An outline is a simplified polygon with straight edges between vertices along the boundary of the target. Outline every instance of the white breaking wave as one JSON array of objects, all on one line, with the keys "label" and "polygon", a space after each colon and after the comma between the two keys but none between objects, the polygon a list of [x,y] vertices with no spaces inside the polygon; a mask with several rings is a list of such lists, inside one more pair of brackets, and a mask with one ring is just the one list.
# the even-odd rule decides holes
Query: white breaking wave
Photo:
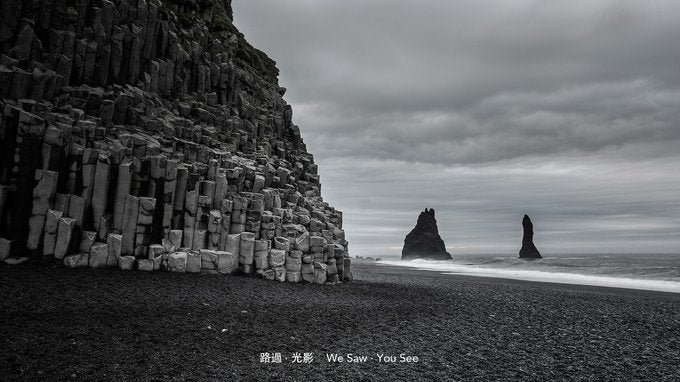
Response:
[{"label": "white breaking wave", "polygon": [[639,279],[633,278],[590,275],[562,272],[553,272],[533,270],[523,270],[467,266],[445,261],[413,260],[409,261],[380,261],[376,264],[414,268],[420,270],[436,271],[445,274],[500,278],[530,281],[595,286],[612,287],[666,292],[680,293],[680,282],[661,280]]}]

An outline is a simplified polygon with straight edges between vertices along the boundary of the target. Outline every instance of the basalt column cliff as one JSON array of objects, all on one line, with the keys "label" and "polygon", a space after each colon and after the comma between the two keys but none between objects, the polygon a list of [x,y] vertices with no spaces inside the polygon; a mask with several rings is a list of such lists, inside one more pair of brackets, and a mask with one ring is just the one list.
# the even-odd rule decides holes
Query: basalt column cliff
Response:
[{"label": "basalt column cliff", "polygon": [[278,71],[273,60],[248,44],[232,24],[231,0],[93,0],[2,0],[0,9],[0,260],[55,259],[71,267],[117,266],[126,269],[221,273],[256,273],[273,281],[332,283],[351,277],[341,213],[322,201],[317,167],[292,120],[291,107],[282,99],[285,89],[278,86]]}]

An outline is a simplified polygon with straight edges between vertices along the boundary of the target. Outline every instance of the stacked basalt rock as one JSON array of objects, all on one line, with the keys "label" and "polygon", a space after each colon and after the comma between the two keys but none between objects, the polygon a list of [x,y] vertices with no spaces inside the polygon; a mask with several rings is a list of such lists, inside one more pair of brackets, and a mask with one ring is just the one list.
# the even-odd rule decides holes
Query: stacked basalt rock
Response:
[{"label": "stacked basalt rock", "polygon": [[292,282],[334,283],[351,279],[347,244],[342,227],[342,214],[321,199],[317,167],[292,120],[292,109],[282,98],[286,90],[278,86],[276,63],[247,43],[231,22],[231,1],[60,0],[2,1],[0,28],[0,259],[16,263],[18,258],[56,259],[71,267],[119,267],[127,270],[257,274],[268,279]]}]

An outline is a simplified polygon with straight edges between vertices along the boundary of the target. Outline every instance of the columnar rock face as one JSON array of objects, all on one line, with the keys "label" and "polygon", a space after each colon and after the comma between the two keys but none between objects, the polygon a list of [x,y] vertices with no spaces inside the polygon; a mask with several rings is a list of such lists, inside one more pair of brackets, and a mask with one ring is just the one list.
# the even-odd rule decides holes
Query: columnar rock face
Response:
[{"label": "columnar rock face", "polygon": [[415,228],[405,237],[401,260],[425,259],[432,260],[452,260],[451,256],[447,251],[444,243],[439,234],[434,209],[426,209],[419,215]]},{"label": "columnar rock face", "polygon": [[318,168],[292,121],[292,109],[282,98],[286,90],[278,85],[276,63],[250,45],[232,24],[231,1],[189,1],[165,0],[29,1],[3,0],[0,21],[0,234],[3,256],[29,256],[61,259],[66,265],[101,267],[115,265],[125,269],[188,271],[230,274],[238,271],[284,281],[333,282],[352,279],[336,265],[348,262],[347,242],[342,229],[342,214],[321,199]]},{"label": "columnar rock face", "polygon": [[523,233],[522,246],[519,252],[519,257],[522,258],[533,259],[542,258],[542,257],[533,242],[533,223],[528,215],[524,215],[522,223],[523,229]]}]

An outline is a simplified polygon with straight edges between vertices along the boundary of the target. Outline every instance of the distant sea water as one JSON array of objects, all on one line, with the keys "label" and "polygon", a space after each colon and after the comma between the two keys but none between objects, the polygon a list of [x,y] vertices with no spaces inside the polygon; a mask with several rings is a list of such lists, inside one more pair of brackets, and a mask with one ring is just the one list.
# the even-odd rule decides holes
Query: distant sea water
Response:
[{"label": "distant sea water", "polygon": [[517,256],[505,255],[454,255],[454,261],[431,261],[423,260],[401,261],[396,257],[386,256],[379,263],[387,265],[403,266],[425,270],[438,271],[445,274],[456,274],[535,281],[637,289],[680,293],[680,254],[564,254],[560,255],[544,254],[544,259],[530,260],[519,260]]}]

